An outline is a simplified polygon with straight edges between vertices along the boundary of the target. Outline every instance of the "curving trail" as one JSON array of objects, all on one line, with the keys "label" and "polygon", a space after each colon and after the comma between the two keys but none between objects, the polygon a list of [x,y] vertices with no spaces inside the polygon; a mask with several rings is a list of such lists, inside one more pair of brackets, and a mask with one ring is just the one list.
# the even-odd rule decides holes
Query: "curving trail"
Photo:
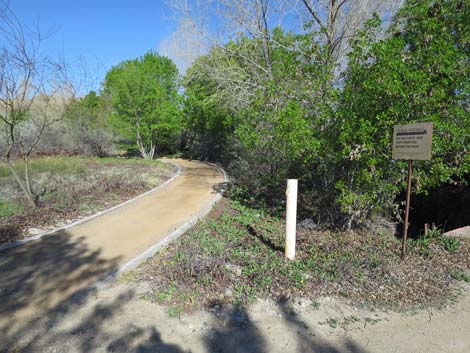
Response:
[{"label": "curving trail", "polygon": [[169,184],[124,206],[76,226],[15,248],[0,252],[0,342],[5,343],[8,349],[13,349],[14,341],[24,336],[42,317],[60,314],[64,315],[71,310],[71,301],[79,302],[90,295],[90,285],[116,272],[150,247],[164,240],[166,236],[206,208],[217,194],[217,186],[225,181],[222,171],[205,163],[178,159],[172,161],[181,168],[181,174]]}]

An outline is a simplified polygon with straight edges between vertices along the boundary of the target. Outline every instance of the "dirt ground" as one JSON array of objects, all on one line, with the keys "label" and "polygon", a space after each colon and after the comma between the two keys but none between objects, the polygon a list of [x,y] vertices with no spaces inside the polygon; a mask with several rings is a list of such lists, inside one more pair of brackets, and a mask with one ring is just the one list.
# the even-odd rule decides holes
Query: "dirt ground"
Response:
[{"label": "dirt ground", "polygon": [[430,309],[412,313],[384,312],[352,307],[336,299],[325,297],[313,305],[308,300],[280,303],[269,301],[258,301],[248,308],[231,306],[212,309],[178,317],[169,317],[169,309],[140,298],[149,289],[142,285],[123,283],[115,283],[105,288],[91,292],[67,305],[67,310],[39,318],[20,339],[12,352],[66,352],[73,353],[96,352],[164,352],[169,353],[192,352],[250,352],[257,353],[266,352],[367,353],[371,352],[430,353],[443,353],[470,352],[470,287],[462,288],[461,299],[455,304],[439,311]]}]

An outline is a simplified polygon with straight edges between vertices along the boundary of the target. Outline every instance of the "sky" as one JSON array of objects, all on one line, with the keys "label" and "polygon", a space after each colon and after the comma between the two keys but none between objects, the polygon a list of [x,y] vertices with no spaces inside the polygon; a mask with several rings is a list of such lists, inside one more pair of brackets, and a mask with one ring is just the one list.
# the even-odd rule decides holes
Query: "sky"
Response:
[{"label": "sky", "polygon": [[[38,25],[42,33],[52,31],[42,47],[49,52],[63,54],[67,62],[76,62],[84,58],[89,73],[101,82],[107,70],[122,61],[139,57],[149,50],[160,51],[165,51],[162,45],[168,42],[176,28],[172,9],[162,0],[14,0],[10,0],[9,5],[20,21],[27,27]],[[98,82],[93,89],[98,88]]]}]

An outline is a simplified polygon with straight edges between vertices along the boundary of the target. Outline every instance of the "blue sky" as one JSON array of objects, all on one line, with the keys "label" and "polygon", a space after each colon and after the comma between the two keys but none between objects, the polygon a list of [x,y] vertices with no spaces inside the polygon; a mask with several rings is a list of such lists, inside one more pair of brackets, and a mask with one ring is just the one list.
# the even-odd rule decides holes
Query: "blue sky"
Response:
[{"label": "blue sky", "polygon": [[44,42],[44,47],[47,51],[63,53],[68,61],[72,62],[81,57],[85,58],[91,72],[101,81],[104,77],[106,70],[124,60],[139,57],[149,50],[159,50],[160,44],[170,37],[176,26],[171,9],[161,0],[74,0],[10,0],[10,7],[22,23],[27,26],[33,26],[37,23],[43,32],[53,29],[54,33]]}]

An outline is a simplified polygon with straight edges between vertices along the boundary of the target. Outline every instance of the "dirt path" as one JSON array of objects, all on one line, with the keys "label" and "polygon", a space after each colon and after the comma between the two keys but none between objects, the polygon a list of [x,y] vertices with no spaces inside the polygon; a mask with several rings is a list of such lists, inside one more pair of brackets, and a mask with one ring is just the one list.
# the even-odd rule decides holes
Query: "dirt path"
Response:
[{"label": "dirt path", "polygon": [[223,181],[223,175],[218,169],[203,163],[180,160],[172,160],[181,167],[181,175],[165,187],[122,207],[82,224],[23,246],[0,252],[0,352],[4,345],[11,350],[14,342],[44,317],[57,313],[65,315],[71,302],[82,301],[89,297],[93,291],[89,286],[97,280],[114,272],[147,249],[158,242],[208,205],[216,193],[216,186]]},{"label": "dirt path", "polygon": [[202,311],[179,317],[169,317],[169,309],[142,299],[142,294],[148,291],[144,284],[115,283],[82,301],[68,304],[64,313],[57,313],[41,318],[20,337],[16,352],[56,352],[79,353],[97,352],[150,353],[156,352],[169,353],[191,352],[196,353],[391,353],[470,353],[470,289],[465,289],[464,295],[458,303],[443,310],[423,310],[416,313],[391,313],[367,310],[351,306],[332,298],[323,298],[313,307],[308,299],[277,303],[270,301],[260,300],[248,308],[231,306]]}]

